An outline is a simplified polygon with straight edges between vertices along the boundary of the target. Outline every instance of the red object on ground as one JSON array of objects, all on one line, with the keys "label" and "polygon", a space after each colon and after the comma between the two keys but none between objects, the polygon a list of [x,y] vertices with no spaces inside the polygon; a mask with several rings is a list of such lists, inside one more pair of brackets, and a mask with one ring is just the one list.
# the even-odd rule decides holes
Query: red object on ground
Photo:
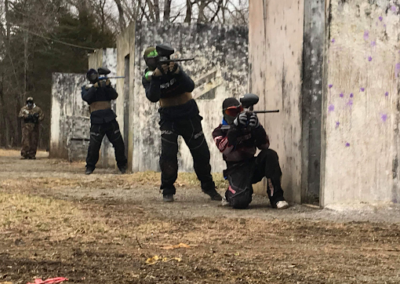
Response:
[{"label": "red object on ground", "polygon": [[45,280],[39,279],[35,279],[35,282],[33,283],[26,283],[29,284],[53,284],[60,283],[64,281],[68,281],[68,279],[66,278],[60,277],[56,277],[58,278],[52,278]]}]

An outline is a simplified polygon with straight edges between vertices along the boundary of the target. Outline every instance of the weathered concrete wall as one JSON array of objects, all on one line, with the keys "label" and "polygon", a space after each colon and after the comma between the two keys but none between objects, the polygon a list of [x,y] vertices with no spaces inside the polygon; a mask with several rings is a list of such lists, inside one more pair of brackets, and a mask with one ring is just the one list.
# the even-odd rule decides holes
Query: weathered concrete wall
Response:
[{"label": "weathered concrete wall", "polygon": [[[88,119],[89,115],[89,110],[87,104],[81,99],[81,87],[86,81],[84,74],[79,74],[53,73],[51,120],[50,153],[50,157],[70,159],[74,157],[81,160],[83,154],[78,150],[84,147],[78,145],[87,145],[85,138],[89,136],[90,123]],[[71,152],[71,148],[75,149],[74,153]],[[75,129],[77,133],[73,130]]]},{"label": "weathered concrete wall", "polygon": [[325,148],[323,152],[323,205],[333,207],[337,204],[351,202],[391,202],[398,203],[400,197],[398,160],[399,156],[400,88],[399,80],[400,66],[399,42],[400,30],[400,1],[381,0],[377,1],[359,0],[344,1],[340,0],[331,0],[327,8],[327,42],[326,83],[324,99],[324,130]]},{"label": "weathered concrete wall", "polygon": [[135,66],[134,68],[135,48],[135,24],[133,21],[118,37],[116,42],[117,50],[117,76],[125,76],[125,79],[117,79],[117,90],[119,97],[116,102],[117,104],[117,119],[119,123],[121,132],[124,139],[129,168],[132,169],[133,145],[134,126],[133,122],[134,90],[134,85],[135,79],[134,74]]},{"label": "weathered concrete wall", "polygon": [[[112,48],[103,49],[97,50],[89,56],[88,63],[88,69],[92,68],[96,69],[100,67],[104,67],[108,68],[111,72],[108,76],[110,77],[115,76],[120,76],[116,74],[117,70],[117,50]],[[100,151],[100,157],[97,166],[112,167],[116,165],[114,151],[114,149],[106,136],[105,136],[103,140],[102,145]],[[112,101],[112,109],[116,112],[117,116],[121,112],[117,106],[117,101],[122,99],[119,97],[116,101]],[[112,86],[116,88],[117,79],[111,79]],[[120,119],[117,117],[118,121]]]},{"label": "weathered concrete wall", "polygon": [[282,183],[286,198],[291,201],[300,202],[301,198],[302,158],[302,128],[301,85],[304,8],[304,0],[269,1],[265,0],[250,1],[249,20],[249,34],[250,92],[260,95],[260,101],[254,108],[258,110],[267,109],[279,109],[281,113],[258,115],[270,137],[272,149],[276,150],[279,156],[283,174]]},{"label": "weathered concrete wall", "polygon": [[[136,27],[134,63],[135,67],[134,78],[134,96],[132,109],[133,119],[133,171],[159,170],[160,139],[158,105],[148,101],[141,83],[141,78],[145,69],[145,64],[142,55],[145,48],[162,42],[171,44],[175,48],[177,57],[196,57],[196,61],[183,64],[183,68],[194,80],[196,84],[194,95],[204,118],[202,125],[211,153],[211,162],[214,172],[222,171],[225,166],[220,153],[214,145],[211,134],[212,130],[221,122],[221,112],[222,100],[227,97],[243,95],[247,90],[248,66],[248,28],[198,25],[144,25]],[[189,151],[184,142],[180,141],[179,170],[184,171],[193,171],[193,162]],[[118,64],[122,64],[120,57]]]}]

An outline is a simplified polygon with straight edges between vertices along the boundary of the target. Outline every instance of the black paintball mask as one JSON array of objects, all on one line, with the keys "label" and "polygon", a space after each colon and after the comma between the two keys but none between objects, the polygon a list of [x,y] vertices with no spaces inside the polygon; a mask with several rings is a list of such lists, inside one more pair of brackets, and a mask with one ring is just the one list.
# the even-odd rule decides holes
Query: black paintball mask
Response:
[{"label": "black paintball mask", "polygon": [[228,124],[232,124],[234,120],[243,110],[243,108],[239,101],[236,98],[232,97],[224,100],[222,106],[223,115],[224,119]]},{"label": "black paintball mask", "polygon": [[32,97],[28,97],[26,101],[26,106],[27,104],[28,108],[32,108],[34,104],[33,98]]},{"label": "black paintball mask", "polygon": [[94,84],[95,83],[98,81],[99,76],[98,72],[95,69],[91,69],[87,72],[86,77],[90,83]]}]

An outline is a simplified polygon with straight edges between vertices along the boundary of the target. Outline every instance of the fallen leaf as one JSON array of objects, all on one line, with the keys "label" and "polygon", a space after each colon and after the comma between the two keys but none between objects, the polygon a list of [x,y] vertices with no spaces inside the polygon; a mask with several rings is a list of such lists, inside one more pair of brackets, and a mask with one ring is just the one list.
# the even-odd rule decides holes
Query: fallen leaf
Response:
[{"label": "fallen leaf", "polygon": [[158,258],[160,257],[156,255],[156,256],[151,257],[153,258],[149,258],[146,260],[146,264],[151,265],[155,264],[160,258]]},{"label": "fallen leaf", "polygon": [[177,244],[179,245],[174,245],[162,247],[160,248],[167,250],[175,249],[180,248],[190,248],[190,246],[186,244],[182,243]]}]

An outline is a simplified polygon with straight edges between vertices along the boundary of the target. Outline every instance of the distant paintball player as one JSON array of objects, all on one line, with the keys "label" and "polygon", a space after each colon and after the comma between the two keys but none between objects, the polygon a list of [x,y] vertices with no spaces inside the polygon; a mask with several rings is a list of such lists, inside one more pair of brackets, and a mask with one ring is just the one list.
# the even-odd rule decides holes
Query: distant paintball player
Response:
[{"label": "distant paintball player", "polygon": [[194,82],[183,70],[176,62],[162,63],[162,60],[169,60],[171,55],[174,51],[169,45],[159,45],[156,47],[148,47],[144,53],[144,59],[148,68],[145,71],[142,79],[142,83],[145,89],[146,97],[152,102],[159,102],[160,106],[159,110],[160,116],[161,144],[162,144],[160,160],[161,176],[161,185],[160,187],[163,191],[163,199],[166,203],[174,201],[174,195],[176,191],[174,184],[177,178],[178,168],[178,162],[177,158],[178,150],[178,136],[182,136],[185,142],[189,148],[194,162],[194,169],[201,184],[202,191],[211,197],[212,200],[222,200],[222,198],[215,188],[215,184],[211,175],[210,154],[209,149],[204,136],[201,123],[202,118],[199,114],[199,109],[191,93],[194,89]]},{"label": "distant paintball player", "polygon": [[[223,121],[212,133],[215,143],[222,154],[227,166],[223,173],[225,178],[229,181],[229,187],[225,194],[225,199],[222,204],[227,203],[234,208],[243,209],[248,207],[252,200],[253,189],[252,184],[259,182],[266,176],[268,188],[267,192],[272,208],[284,209],[289,206],[283,196],[283,191],[281,187],[281,176],[282,174],[278,159],[277,153],[269,148],[269,139],[263,127],[260,123],[255,113],[245,113],[242,106],[237,99],[232,97],[225,99],[222,106],[223,112]],[[257,147],[261,152],[255,157]]]},{"label": "distant paintball player", "polygon": [[38,144],[39,136],[39,126],[40,122],[44,119],[44,114],[42,110],[35,104],[32,97],[28,97],[26,101],[26,106],[22,107],[19,113],[18,117],[22,118],[23,122],[22,127],[22,148],[21,153],[22,159],[36,159],[36,153]]},{"label": "distant paintball player", "polygon": [[121,173],[125,173],[127,168],[127,160],[125,154],[125,148],[123,139],[120,131],[118,122],[116,120],[116,115],[111,108],[111,100],[115,100],[118,96],[116,90],[112,87],[109,79],[103,80],[99,80],[99,73],[94,69],[90,69],[87,73],[87,78],[91,84],[82,87],[82,99],[88,103],[90,107],[91,118],[90,139],[86,162],[86,169],[85,174],[90,175],[94,170],[99,158],[99,152],[103,138],[106,134],[108,139],[112,144],[114,148],[117,165]]}]

